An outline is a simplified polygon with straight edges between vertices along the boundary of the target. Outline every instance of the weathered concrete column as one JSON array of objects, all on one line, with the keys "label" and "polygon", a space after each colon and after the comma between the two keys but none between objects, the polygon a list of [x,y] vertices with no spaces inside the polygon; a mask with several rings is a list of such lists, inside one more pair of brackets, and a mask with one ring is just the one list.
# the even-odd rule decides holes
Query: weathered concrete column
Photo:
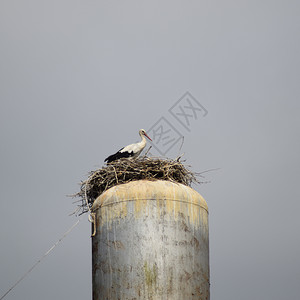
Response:
[{"label": "weathered concrete column", "polygon": [[93,300],[136,299],[168,299],[172,300],[209,299],[209,250],[208,227],[208,209],[205,201],[200,194],[185,185],[164,181],[153,181],[139,180],[116,186],[108,190],[95,200],[92,210],[96,213],[96,235],[92,238]]}]

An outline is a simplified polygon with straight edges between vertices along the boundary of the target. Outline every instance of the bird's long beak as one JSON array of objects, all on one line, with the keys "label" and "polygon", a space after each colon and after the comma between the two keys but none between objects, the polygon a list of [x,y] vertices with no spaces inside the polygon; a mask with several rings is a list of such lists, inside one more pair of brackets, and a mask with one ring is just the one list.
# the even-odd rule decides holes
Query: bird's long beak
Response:
[{"label": "bird's long beak", "polygon": [[152,140],[145,132],[144,134],[151,142]]}]

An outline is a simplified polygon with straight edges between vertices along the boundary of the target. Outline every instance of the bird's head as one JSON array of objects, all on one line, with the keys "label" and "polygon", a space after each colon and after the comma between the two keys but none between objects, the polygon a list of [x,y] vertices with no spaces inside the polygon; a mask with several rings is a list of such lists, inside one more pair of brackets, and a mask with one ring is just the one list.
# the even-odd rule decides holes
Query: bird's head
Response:
[{"label": "bird's head", "polygon": [[142,136],[143,135],[147,137],[151,142],[153,140],[149,137],[144,129],[140,129],[139,132],[140,135]]}]

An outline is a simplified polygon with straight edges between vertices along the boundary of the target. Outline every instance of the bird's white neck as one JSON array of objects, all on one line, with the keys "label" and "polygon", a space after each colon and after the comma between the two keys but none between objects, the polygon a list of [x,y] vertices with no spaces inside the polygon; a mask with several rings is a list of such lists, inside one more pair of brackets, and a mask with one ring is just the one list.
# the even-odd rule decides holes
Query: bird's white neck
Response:
[{"label": "bird's white neck", "polygon": [[143,147],[145,147],[146,143],[146,139],[144,135],[140,133],[141,138],[141,142],[138,143]]}]

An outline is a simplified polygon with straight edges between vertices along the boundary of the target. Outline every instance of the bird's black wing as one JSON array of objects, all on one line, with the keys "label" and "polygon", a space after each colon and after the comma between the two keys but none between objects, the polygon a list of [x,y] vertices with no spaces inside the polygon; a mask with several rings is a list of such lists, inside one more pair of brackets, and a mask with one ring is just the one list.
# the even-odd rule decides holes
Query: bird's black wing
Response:
[{"label": "bird's black wing", "polygon": [[104,162],[110,163],[111,162],[121,158],[127,158],[132,156],[135,154],[132,152],[125,151],[123,152],[120,151],[124,149],[125,148],[121,148],[119,151],[114,154],[111,155],[104,160]]}]

